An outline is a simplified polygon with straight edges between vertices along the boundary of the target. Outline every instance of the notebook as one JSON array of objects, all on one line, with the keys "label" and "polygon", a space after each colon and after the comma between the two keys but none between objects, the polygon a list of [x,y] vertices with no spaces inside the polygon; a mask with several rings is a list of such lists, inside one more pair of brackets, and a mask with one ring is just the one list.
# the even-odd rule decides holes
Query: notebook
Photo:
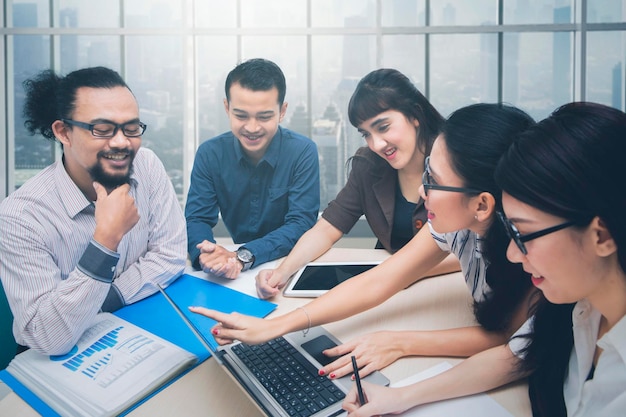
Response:
[{"label": "notebook", "polygon": [[[269,416],[326,417],[344,415],[341,405],[346,394],[350,389],[353,383],[349,375],[335,380],[317,375],[318,369],[333,360],[321,352],[342,342],[321,326],[312,327],[305,337],[302,332],[294,332],[258,345],[249,345],[239,342],[217,347],[216,341],[208,341],[170,296],[160,287],[161,292],[204,346],[210,351],[217,361],[242,387],[261,410]],[[389,381],[381,372],[374,372],[363,379],[379,385],[389,385]]]}]

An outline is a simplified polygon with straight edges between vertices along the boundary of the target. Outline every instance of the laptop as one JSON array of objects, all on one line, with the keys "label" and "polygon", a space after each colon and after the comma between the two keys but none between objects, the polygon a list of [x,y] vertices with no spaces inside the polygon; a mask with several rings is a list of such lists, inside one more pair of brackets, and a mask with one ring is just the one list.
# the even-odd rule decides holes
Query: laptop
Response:
[{"label": "laptop", "polygon": [[[260,409],[268,416],[327,417],[345,415],[341,405],[346,394],[350,390],[353,383],[349,375],[335,380],[317,375],[319,368],[333,361],[321,352],[342,343],[322,326],[312,327],[305,337],[300,330],[257,345],[250,345],[238,342],[218,347],[215,341],[210,342],[189,319],[160,285],[159,290],[178,313],[190,329],[221,366],[239,383]],[[381,385],[389,385],[389,379],[377,371],[362,379]]]}]

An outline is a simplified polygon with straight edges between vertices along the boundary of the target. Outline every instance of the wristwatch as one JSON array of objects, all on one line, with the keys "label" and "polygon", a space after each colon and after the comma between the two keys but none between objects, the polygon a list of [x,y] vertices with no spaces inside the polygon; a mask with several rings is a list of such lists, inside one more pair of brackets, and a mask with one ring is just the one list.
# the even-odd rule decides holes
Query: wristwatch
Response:
[{"label": "wristwatch", "polygon": [[249,270],[253,264],[255,260],[255,257],[247,248],[241,247],[236,251],[237,260],[243,265],[242,272]]}]

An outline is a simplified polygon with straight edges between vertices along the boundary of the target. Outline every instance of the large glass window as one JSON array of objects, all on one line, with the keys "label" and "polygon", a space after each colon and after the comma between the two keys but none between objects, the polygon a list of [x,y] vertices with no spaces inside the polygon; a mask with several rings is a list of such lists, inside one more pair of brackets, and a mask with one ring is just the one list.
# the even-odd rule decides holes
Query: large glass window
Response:
[{"label": "large glass window", "polygon": [[[195,72],[195,92],[197,99],[194,107],[198,109],[196,114],[198,129],[196,135],[198,145],[204,141],[230,129],[223,102],[225,95],[224,86],[227,74],[234,67],[237,60],[237,39],[233,36],[201,36],[196,39],[196,58],[197,66]],[[195,151],[193,140],[184,147]]]},{"label": "large glass window", "polygon": [[503,102],[514,103],[537,119],[544,117],[558,106],[572,100],[572,75],[573,71],[572,58],[572,34],[568,32],[559,32],[555,33],[507,33],[504,37]]},{"label": "large glass window", "polygon": [[370,27],[374,26],[376,22],[376,2],[372,0],[316,0],[311,2],[311,21],[313,27],[336,27],[348,29]]},{"label": "large glass window", "polygon": [[[592,32],[588,34],[586,65],[587,70],[586,79],[586,95],[589,100],[612,106],[624,110],[625,89],[624,84],[625,78],[626,32],[609,31],[607,32]],[[613,45],[608,49],[606,45]]]},{"label": "large glass window", "polygon": [[505,24],[538,24],[561,23],[570,23],[574,22],[574,16],[571,12],[575,6],[575,0],[564,0],[560,1],[550,0],[508,0],[503,3],[504,11],[504,15],[503,19]]},{"label": "large glass window", "polygon": [[292,0],[280,2],[280,4],[273,7],[267,2],[255,0],[240,0],[241,4],[241,23],[243,27],[250,28],[263,28],[302,27],[306,27],[306,0]]},{"label": "large glass window", "polygon": [[133,0],[124,2],[124,8],[123,12],[124,18],[124,26],[131,28],[174,28],[182,26],[182,10],[184,2],[179,1],[159,0]]},{"label": "large glass window", "polygon": [[8,18],[8,26],[18,28],[41,28],[50,27],[50,17],[49,0],[9,0],[4,3],[12,8],[12,14],[5,10],[5,14]]},{"label": "large glass window", "polygon": [[587,7],[587,22],[593,23],[626,22],[626,5],[624,0],[596,0],[594,1],[589,1]]},{"label": "large glass window", "polygon": [[494,25],[497,21],[497,10],[498,0],[474,0],[470,1],[462,0],[447,0],[445,1],[430,1],[431,13],[430,25],[437,26],[468,25]]},{"label": "large glass window", "polygon": [[140,108],[140,117],[149,127],[143,137],[142,145],[155,151],[163,163],[179,195],[185,192],[183,185],[184,181],[183,160],[183,138],[184,102],[182,40],[175,36],[129,36],[127,40],[126,55],[125,59],[127,64],[126,81],[137,98]]},{"label": "large glass window", "polygon": [[360,147],[365,145],[363,138],[349,122],[347,112],[349,99],[360,79],[375,66],[376,47],[374,36],[347,35],[345,36],[323,36],[315,37],[312,42],[312,62],[311,66],[312,78],[312,109],[310,113],[311,137],[316,142],[320,156],[321,178],[321,209],[325,208],[345,183],[346,177],[345,161]]},{"label": "large glass window", "polygon": [[485,34],[465,34],[431,35],[430,69],[431,77],[430,100],[444,117],[456,109],[465,105],[480,102],[496,102],[498,93],[497,40],[497,35],[489,33]]},{"label": "large glass window", "polygon": [[8,61],[13,64],[7,73],[14,75],[11,81],[12,89],[13,105],[14,157],[13,163],[14,172],[10,173],[13,180],[8,183],[17,189],[28,179],[45,167],[53,162],[55,158],[55,148],[53,142],[49,141],[38,136],[31,136],[27,131],[24,124],[25,121],[22,112],[25,97],[24,93],[23,82],[40,71],[50,67],[50,49],[51,36],[26,35],[9,36],[9,55],[14,58]]},{"label": "large glass window", "polygon": [[115,28],[120,27],[120,0],[107,0],[91,1],[87,2],[78,0],[60,0],[59,3],[57,26],[63,28]]},{"label": "large glass window", "polygon": [[424,26],[426,17],[425,8],[426,0],[381,0],[381,19],[383,27],[405,27]]},{"label": "large glass window", "polygon": [[63,35],[59,37],[60,43],[60,69],[61,73],[65,74],[80,68],[95,66],[105,66],[113,69],[119,72],[121,69],[122,57],[120,56],[121,42],[121,36],[101,36]]},{"label": "large glass window", "polygon": [[225,76],[240,61],[258,56],[273,60],[285,71],[289,108],[282,125],[309,136],[317,143],[321,162],[322,210],[347,181],[346,162],[364,142],[347,117],[348,102],[360,78],[378,67],[393,67],[406,74],[445,116],[469,103],[502,101],[519,106],[540,120],[558,106],[572,100],[592,100],[624,110],[626,103],[626,0],[269,0],[263,1],[171,0],[6,0],[3,4],[3,62],[6,129],[0,130],[4,160],[1,165],[6,184],[2,198],[44,167],[60,157],[60,148],[47,140],[27,135],[22,114],[24,95],[22,81],[48,67],[62,74],[82,67],[104,65],[119,71],[137,96],[142,119],[149,125],[142,144],[153,149],[163,161],[181,200],[184,204],[195,151],[201,142],[230,129],[223,105]]},{"label": "large glass window", "polygon": [[194,3],[193,17],[196,28],[208,28],[212,29],[227,28],[232,28],[236,27],[237,19],[236,1],[212,0],[203,0]]},{"label": "large glass window", "polygon": [[[426,50],[425,35],[387,35],[382,37],[382,66],[397,69],[410,78],[419,90],[425,94],[426,81],[425,64]],[[411,50],[411,53],[406,53]]]}]

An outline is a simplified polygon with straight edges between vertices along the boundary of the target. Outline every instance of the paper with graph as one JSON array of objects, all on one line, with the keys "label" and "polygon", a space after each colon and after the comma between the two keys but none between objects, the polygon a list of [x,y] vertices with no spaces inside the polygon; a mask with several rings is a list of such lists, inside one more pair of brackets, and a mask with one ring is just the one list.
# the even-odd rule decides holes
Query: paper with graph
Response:
[{"label": "paper with graph", "polygon": [[6,370],[62,416],[104,416],[117,415],[196,362],[196,356],[161,338],[109,313],[98,314],[96,321],[83,335],[71,351],[61,356],[48,356],[29,350],[15,357]]}]

